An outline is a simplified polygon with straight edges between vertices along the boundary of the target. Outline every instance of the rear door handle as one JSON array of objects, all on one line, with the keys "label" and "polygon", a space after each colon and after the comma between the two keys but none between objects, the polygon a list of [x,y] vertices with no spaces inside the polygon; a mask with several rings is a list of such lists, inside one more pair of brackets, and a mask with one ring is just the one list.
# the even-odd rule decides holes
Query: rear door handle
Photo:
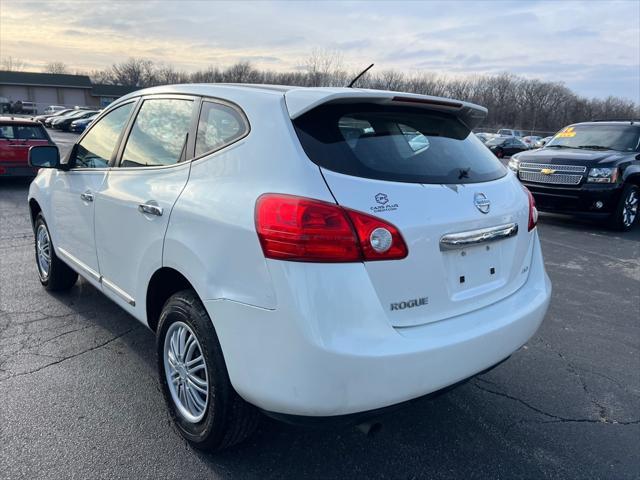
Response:
[{"label": "rear door handle", "polygon": [[138,209],[140,213],[158,216],[163,216],[163,208],[154,203],[156,202],[149,201],[149,202],[138,205]]},{"label": "rear door handle", "polygon": [[83,193],[80,194],[81,199],[84,201],[89,202],[93,202],[94,198],[94,196],[92,192],[88,190]]}]

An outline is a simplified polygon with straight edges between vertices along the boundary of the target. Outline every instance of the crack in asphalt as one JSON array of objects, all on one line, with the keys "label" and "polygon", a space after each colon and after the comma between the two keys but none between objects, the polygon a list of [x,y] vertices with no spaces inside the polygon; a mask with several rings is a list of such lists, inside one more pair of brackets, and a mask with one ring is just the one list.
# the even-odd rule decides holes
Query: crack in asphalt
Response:
[{"label": "crack in asphalt", "polygon": [[[509,394],[484,387],[478,384],[477,381],[471,383],[477,388],[482,391],[515,401],[523,405],[534,412],[553,419],[553,421],[542,422],[545,423],[582,423],[605,424],[630,425],[639,424],[640,420],[626,421],[619,421],[613,420],[603,417],[597,420],[593,419],[571,418],[564,417],[550,413],[532,405],[524,400]],[[507,430],[518,424],[523,423],[523,420],[509,426]],[[486,381],[478,377],[479,381]]]},{"label": "crack in asphalt", "polygon": [[117,335],[102,343],[90,348],[74,354],[60,358],[58,360],[30,371],[13,374],[9,371],[4,371],[10,373],[10,376],[4,379],[0,380],[1,383],[14,378],[30,375],[38,372],[50,367],[93,351],[101,348],[134,331],[141,329],[143,326],[135,326],[122,333]]}]

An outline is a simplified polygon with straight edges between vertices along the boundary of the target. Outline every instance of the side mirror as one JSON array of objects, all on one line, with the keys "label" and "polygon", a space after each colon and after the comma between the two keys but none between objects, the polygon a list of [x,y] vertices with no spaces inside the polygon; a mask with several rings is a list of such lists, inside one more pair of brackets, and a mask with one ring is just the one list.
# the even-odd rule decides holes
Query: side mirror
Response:
[{"label": "side mirror", "polygon": [[42,168],[61,168],[60,159],[60,155],[58,147],[54,145],[44,145],[42,146],[31,146],[28,153],[28,162],[31,167]]}]

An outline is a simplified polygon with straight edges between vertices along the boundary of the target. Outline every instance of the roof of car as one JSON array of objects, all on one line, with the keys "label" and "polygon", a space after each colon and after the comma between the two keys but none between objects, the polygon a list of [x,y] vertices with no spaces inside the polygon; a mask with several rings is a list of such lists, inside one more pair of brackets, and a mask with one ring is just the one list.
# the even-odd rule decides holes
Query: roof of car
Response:
[{"label": "roof of car", "polygon": [[30,119],[21,117],[5,116],[0,116],[0,122],[5,123],[21,124],[30,125],[40,125],[39,122],[34,121]]},{"label": "roof of car", "polygon": [[163,94],[180,94],[219,97],[234,101],[233,97],[261,96],[286,97],[287,108],[292,119],[299,117],[319,105],[330,102],[355,102],[360,101],[381,103],[386,104],[390,103],[406,105],[410,103],[417,108],[453,111],[472,129],[487,116],[487,109],[481,106],[458,100],[412,93],[380,90],[339,87],[307,87],[260,84],[209,83],[207,84],[180,84],[148,88],[134,92],[119,99],[117,103],[142,95]]}]

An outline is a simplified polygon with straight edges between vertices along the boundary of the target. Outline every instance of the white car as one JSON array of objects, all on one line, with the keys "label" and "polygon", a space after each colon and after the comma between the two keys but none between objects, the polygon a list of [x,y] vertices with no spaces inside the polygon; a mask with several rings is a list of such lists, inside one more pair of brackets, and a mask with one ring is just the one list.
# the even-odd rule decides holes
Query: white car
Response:
[{"label": "white car", "polygon": [[497,133],[498,136],[513,136],[519,138],[523,137],[523,135],[522,131],[511,129],[499,129]]},{"label": "white car", "polygon": [[486,117],[486,109],[469,103],[419,95],[362,89],[221,85],[186,85],[150,88],[127,95],[108,107],[91,125],[62,162],[55,146],[31,148],[30,163],[42,169],[31,185],[28,198],[36,240],[36,258],[41,283],[49,290],[70,290],[79,275],[157,334],[159,376],[169,409],[182,435],[198,448],[219,449],[241,441],[254,429],[260,412],[290,420],[362,421],[374,411],[442,390],[499,364],[522,346],[539,328],[549,304],[551,285],[544,268],[536,226],[537,216],[533,198],[470,130]]},{"label": "white car", "polygon": [[43,114],[46,115],[54,114],[55,113],[62,110],[65,110],[67,107],[55,105],[50,105],[43,110]]}]

